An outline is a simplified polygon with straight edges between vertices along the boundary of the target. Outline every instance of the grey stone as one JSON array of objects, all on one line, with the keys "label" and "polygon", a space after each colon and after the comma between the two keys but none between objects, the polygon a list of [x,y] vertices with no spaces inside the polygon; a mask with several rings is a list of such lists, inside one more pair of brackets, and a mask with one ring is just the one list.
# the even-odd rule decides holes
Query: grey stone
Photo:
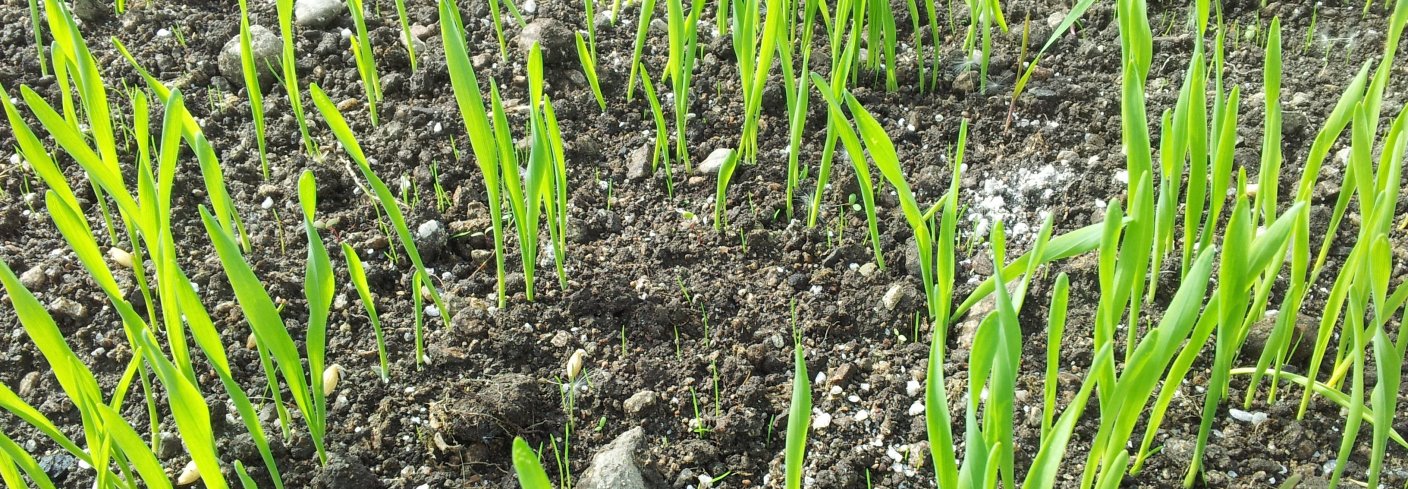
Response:
[{"label": "grey stone", "polygon": [[647,489],[646,480],[635,457],[635,451],[645,437],[642,427],[636,427],[622,434],[594,455],[590,466],[583,474],[577,487],[581,489]]},{"label": "grey stone", "polygon": [[339,0],[297,0],[295,4],[295,21],[299,27],[318,28],[325,27],[347,11],[345,3]]},{"label": "grey stone", "polygon": [[170,432],[161,432],[156,454],[160,459],[167,460],[173,459],[181,454],[184,448],[181,439],[177,434]]},{"label": "grey stone", "polygon": [[537,18],[526,25],[518,35],[517,44],[525,58],[530,54],[533,44],[538,44],[541,49],[544,63],[548,65],[569,59],[576,59],[573,31],[568,25],[559,20],[548,18]]},{"label": "grey stone", "polygon": [[970,93],[977,90],[980,75],[978,71],[974,70],[969,70],[959,74],[953,81],[953,90],[964,93]]},{"label": "grey stone", "polygon": [[858,271],[862,277],[871,277],[878,270],[878,266],[872,262],[859,266]]},{"label": "grey stone", "polygon": [[658,396],[654,391],[648,390],[635,393],[623,403],[623,408],[626,413],[632,415],[638,414],[653,407],[657,401]]},{"label": "grey stone", "polygon": [[22,397],[28,397],[35,392],[38,386],[40,378],[40,374],[36,371],[29,371],[22,379],[19,385],[18,394]]},{"label": "grey stone", "polygon": [[449,234],[446,227],[439,220],[430,220],[423,223],[417,227],[415,235],[415,241],[419,252],[428,260],[438,256],[445,247],[449,238]]},{"label": "grey stone", "polygon": [[650,163],[653,146],[650,144],[645,144],[640,147],[629,154],[627,158],[627,178],[634,181],[642,179],[651,173]]},{"label": "grey stone", "polygon": [[732,149],[720,148],[711,152],[697,167],[697,172],[704,174],[717,174],[727,161],[732,154]]},{"label": "grey stone", "polygon": [[[276,70],[280,67],[282,45],[279,37],[263,26],[255,25],[250,27],[251,45],[251,53],[261,87],[272,84]],[[219,54],[218,63],[220,74],[231,82],[242,86],[244,80],[240,37],[237,33],[231,40],[226,43]]]},{"label": "grey stone", "polygon": [[887,291],[882,298],[882,305],[886,311],[893,311],[904,304],[911,303],[918,293],[914,286],[908,282],[899,282],[892,285]]},{"label": "grey stone", "polygon": [[35,291],[43,287],[47,282],[48,278],[41,267],[35,266],[21,274],[19,278],[22,285],[31,291]]},{"label": "grey stone", "polygon": [[87,21],[97,20],[107,16],[112,12],[112,6],[101,0],[73,0],[71,8],[71,12],[80,19]]},{"label": "grey stone", "polygon": [[74,321],[81,321],[87,319],[88,313],[87,308],[81,304],[68,298],[60,297],[49,304],[49,312],[62,318]]}]

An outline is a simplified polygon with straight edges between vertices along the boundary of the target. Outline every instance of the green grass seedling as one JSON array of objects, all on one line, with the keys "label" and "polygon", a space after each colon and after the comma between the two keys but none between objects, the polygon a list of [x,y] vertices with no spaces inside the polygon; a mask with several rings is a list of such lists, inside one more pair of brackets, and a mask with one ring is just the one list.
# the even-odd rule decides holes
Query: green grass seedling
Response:
[{"label": "green grass seedling", "polygon": [[669,151],[669,138],[661,105],[657,96],[654,84],[648,73],[641,72],[642,85],[656,126],[654,148],[652,152],[651,168],[652,172],[657,171],[662,162],[666,173],[666,182],[667,194],[673,198],[673,171]]},{"label": "green grass seedling", "polygon": [[364,0],[348,0],[348,8],[351,13],[355,29],[355,34],[351,45],[358,71],[367,100],[370,119],[373,125],[379,124],[378,111],[377,107],[382,98],[380,81],[372,49],[365,19]]},{"label": "green grass seedling", "polygon": [[552,489],[552,486],[541,463],[538,455],[522,437],[515,437],[513,442],[511,455],[514,468],[519,480],[520,488],[525,489]]},{"label": "green grass seedling", "polygon": [[353,247],[346,243],[342,243],[342,250],[348,266],[350,280],[362,301],[375,334],[379,361],[379,374],[384,383],[389,381],[389,368],[386,347],[383,332],[373,297],[368,283],[363,263]]},{"label": "green grass seedling", "polygon": [[[604,113],[607,109],[606,102],[602,91],[597,73],[595,51],[594,44],[589,46],[579,31],[575,36],[576,45],[580,63],[586,78],[600,108]],[[590,4],[591,0],[585,0]],[[588,24],[591,25],[590,18]]]},{"label": "green grass seedling", "polygon": [[[305,414],[314,440],[321,440],[326,432],[326,393],[324,382],[327,325],[335,290],[332,267],[326,246],[314,224],[316,211],[316,181],[310,169],[301,174],[298,183],[299,200],[308,247],[304,285],[304,294],[308,305],[305,344],[309,368],[309,389],[312,395],[312,412]],[[319,449],[319,457],[322,464],[327,464],[327,454]],[[321,447],[321,441],[316,444]]]},{"label": "green grass seedling", "polygon": [[1056,404],[1057,385],[1059,372],[1060,350],[1065,329],[1069,287],[1069,277],[1063,273],[1057,276],[1053,291],[1047,324],[1047,348],[1043,395],[1044,400],[1041,429],[1041,437],[1044,442],[1052,428]]},{"label": "green grass seedling", "polygon": [[402,36],[402,41],[407,51],[411,71],[414,72],[417,68],[419,62],[417,53],[414,45],[416,41],[410,29],[409,17],[407,13],[406,4],[405,0],[396,0],[396,7],[398,19],[401,28]]},{"label": "green grass seedling", "polygon": [[[263,109],[263,96],[258,71],[261,67],[256,66],[256,62],[252,52],[252,38],[248,4],[248,0],[239,0],[240,14],[240,27],[239,36],[240,40],[241,64],[244,83],[249,101],[253,121],[261,171],[265,180],[270,179],[270,173],[266,148],[265,128],[266,124]],[[290,83],[296,84],[296,75]]]},{"label": "green grass seedling", "polygon": [[810,427],[812,399],[810,379],[807,372],[804,351],[801,340],[801,333],[796,326],[796,312],[794,303],[792,316],[794,343],[794,370],[791,400],[789,406],[784,464],[785,462],[785,477],[784,486],[788,489],[800,489],[802,484],[807,437]]},{"label": "green grass seedling", "polygon": [[[301,91],[299,87],[296,63],[295,34],[293,27],[294,0],[278,0],[276,4],[280,36],[283,42],[281,60],[282,73],[281,78],[289,100],[291,111],[298,125],[305,149],[310,156],[317,155],[318,149],[310,134],[305,116]],[[398,0],[398,8],[402,1]],[[412,63],[416,59],[412,56]]]},{"label": "green grass seedling", "polygon": [[[872,249],[878,267],[883,269],[886,265],[880,247],[877,214],[874,199],[874,187],[865,152],[862,148],[860,139],[842,113],[841,98],[824,79],[814,73],[811,76],[812,82],[828,103],[828,125],[834,129],[846,150],[855,172],[867,221]],[[880,153],[880,157],[887,157],[892,153]],[[877,157],[875,153],[871,152],[871,157]],[[871,137],[884,136],[881,128],[882,134]],[[897,169],[898,162],[893,162]],[[893,164],[887,160],[886,165]],[[881,164],[877,159],[877,167]]]},{"label": "green grass seedling", "polygon": [[[641,11],[634,43],[631,64],[631,69],[627,79],[626,97],[627,101],[633,100],[634,86],[638,73],[642,73],[641,59],[643,55],[649,26],[657,0],[640,0],[639,4]],[[725,0],[719,3],[725,3],[729,0]]]},{"label": "green grass seedling", "polygon": [[[323,461],[325,456],[321,430],[316,433],[312,418],[319,412],[314,405],[311,380],[304,369],[294,341],[286,328],[279,311],[265,289],[228,235],[221,229],[207,209],[201,205],[202,220],[223,266],[237,300],[252,330],[259,349],[268,354],[277,365],[280,374],[288,385],[295,405],[309,419],[310,431],[315,448]],[[314,376],[321,376],[321,371],[309,373]],[[284,430],[290,429],[285,421]]]},{"label": "green grass seedling", "polygon": [[40,22],[39,8],[37,0],[28,0],[28,6],[36,52],[42,75],[47,76],[49,75],[48,61],[45,55],[44,46],[43,26]]},{"label": "green grass seedling", "polygon": [[499,307],[505,307],[507,298],[505,258],[500,166],[498,141],[492,131],[476,75],[468,55],[459,13],[452,0],[442,0],[439,4],[443,39],[446,55],[446,61],[456,99],[488,196],[493,233],[498,290],[497,294]]},{"label": "green grass seedling", "polygon": [[[325,93],[316,84],[309,87],[316,106],[323,115],[329,127],[360,171],[375,193],[376,201],[392,223],[402,247],[414,266],[416,272],[425,277],[430,277],[421,258],[399,206],[389,188],[373,171],[354,134],[341,114]],[[446,307],[432,280],[425,284],[425,286],[445,325],[448,326],[451,313]]]}]

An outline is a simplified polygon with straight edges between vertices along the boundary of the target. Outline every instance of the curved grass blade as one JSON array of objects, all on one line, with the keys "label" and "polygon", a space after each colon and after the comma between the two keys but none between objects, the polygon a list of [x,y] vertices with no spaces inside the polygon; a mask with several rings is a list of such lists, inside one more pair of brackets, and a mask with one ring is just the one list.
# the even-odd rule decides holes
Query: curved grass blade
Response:
[{"label": "curved grass blade", "polygon": [[520,487],[524,489],[551,489],[552,486],[548,479],[545,471],[540,462],[538,455],[522,437],[515,437],[512,447],[512,458],[514,469],[518,476]]},{"label": "curved grass blade", "polygon": [[[376,194],[377,202],[390,219],[403,248],[415,267],[416,271],[426,277],[430,277],[417,250],[412,236],[393,194],[383,181],[373,172],[355,136],[338,109],[321,89],[315,84],[309,87],[316,106],[323,115],[330,128]],[[451,313],[446,307],[433,282],[425,284],[444,324],[448,326]]]}]

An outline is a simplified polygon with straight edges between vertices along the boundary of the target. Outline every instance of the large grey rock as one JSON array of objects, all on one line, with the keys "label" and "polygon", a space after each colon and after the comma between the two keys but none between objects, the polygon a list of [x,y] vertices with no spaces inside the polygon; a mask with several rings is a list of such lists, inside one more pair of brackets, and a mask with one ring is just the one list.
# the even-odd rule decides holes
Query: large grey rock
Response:
[{"label": "large grey rock", "polygon": [[619,436],[595,455],[590,466],[582,476],[577,487],[581,489],[644,489],[648,487],[642,471],[635,458],[635,452],[644,438],[644,430],[640,427],[636,427]]},{"label": "large grey rock", "polygon": [[[254,24],[250,29],[251,41],[251,55],[255,63],[256,70],[261,87],[267,86],[273,82],[275,73],[279,69],[282,46],[280,38],[268,29]],[[237,33],[221,50],[218,60],[219,71],[224,78],[239,87],[244,85],[240,37]]]},{"label": "large grey rock", "polygon": [[295,22],[299,27],[319,28],[324,27],[342,15],[347,11],[346,6],[341,0],[297,0],[295,4]]}]

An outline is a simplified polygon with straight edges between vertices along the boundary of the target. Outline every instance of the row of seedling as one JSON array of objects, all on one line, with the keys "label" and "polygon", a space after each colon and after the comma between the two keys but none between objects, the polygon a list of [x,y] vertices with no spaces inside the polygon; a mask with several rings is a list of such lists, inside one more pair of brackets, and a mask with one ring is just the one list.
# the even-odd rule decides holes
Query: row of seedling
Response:
[{"label": "row of seedling", "polygon": [[[1386,52],[1371,78],[1368,63],[1351,82],[1312,144],[1293,201],[1277,202],[1282,160],[1280,129],[1280,25],[1272,21],[1265,46],[1265,115],[1257,182],[1246,177],[1250,161],[1237,168],[1233,156],[1239,109],[1239,89],[1223,90],[1222,28],[1218,29],[1210,74],[1203,44],[1211,12],[1207,2],[1198,2],[1197,44],[1177,104],[1163,114],[1158,160],[1154,156],[1144,102],[1144,81],[1153,57],[1144,2],[1124,0],[1117,5],[1123,41],[1123,131],[1130,175],[1127,205],[1111,202],[1104,222],[1052,238],[1050,219],[1026,254],[1007,262],[1002,224],[994,226],[989,242],[998,271],[950,314],[954,249],[952,238],[954,191],[944,197],[936,242],[930,217],[914,202],[901,175],[886,173],[917,239],[933,330],[924,406],[938,487],[1017,487],[1013,399],[1023,352],[1017,314],[1040,263],[1093,251],[1099,256],[1099,302],[1093,326],[1094,356],[1077,393],[1058,418],[1055,412],[1060,349],[1065,334],[1069,281],[1058,275],[1050,306],[1040,439],[1020,487],[1054,487],[1074,429],[1093,394],[1099,411],[1096,435],[1083,465],[1080,487],[1117,487],[1127,474],[1138,474],[1157,449],[1153,444],[1173,398],[1190,374],[1195,359],[1212,344],[1213,363],[1187,486],[1198,484],[1209,435],[1234,374],[1253,378],[1241,407],[1251,409],[1261,382],[1270,380],[1267,403],[1275,402],[1278,381],[1301,385],[1300,417],[1317,394],[1345,410],[1345,424],[1330,483],[1339,486],[1362,423],[1372,424],[1367,485],[1379,486],[1389,443],[1408,446],[1393,429],[1406,339],[1392,339],[1386,326],[1401,314],[1408,286],[1388,291],[1393,261],[1388,237],[1393,231],[1405,148],[1403,111],[1377,143],[1379,114],[1399,37],[1408,18],[1408,2],[1395,2]],[[990,294],[995,297],[995,311],[983,318],[969,356],[968,389],[961,418],[964,453],[959,458],[943,373],[947,324]],[[1357,200],[1362,213],[1356,241],[1333,281],[1314,343],[1297,345],[1293,330],[1309,290],[1325,269],[1325,256],[1351,203]],[[1308,209],[1326,157],[1348,128],[1348,158],[1328,229],[1312,229]],[[1265,315],[1276,278],[1290,276],[1269,342],[1252,367],[1233,368],[1251,326]],[[893,154],[887,135],[853,98],[846,97],[866,150],[883,173]],[[1162,314],[1150,314],[1161,262],[1180,253],[1177,287]],[[1309,372],[1303,376],[1284,369],[1292,347],[1311,349]],[[793,460],[802,457],[795,442],[807,434],[790,432],[786,458],[788,487],[795,487]],[[1330,339],[1340,338],[1328,378],[1320,374]],[[809,393],[793,397],[793,412],[809,407]],[[1215,92],[1211,111],[1204,93],[1211,77]],[[1318,254],[1312,254],[1311,234],[1323,235]],[[805,373],[793,385],[806,390]],[[1180,240],[1173,222],[1185,223]],[[1144,425],[1135,453],[1135,430]],[[1124,329],[1123,349],[1116,341]],[[1376,161],[1373,148],[1384,148]]]},{"label": "row of seedling", "polygon": [[[285,440],[293,435],[293,422],[282,393],[287,387],[291,404],[300,411],[321,463],[326,463],[327,399],[342,375],[341,367],[327,365],[327,328],[336,282],[329,253],[315,224],[316,183],[311,172],[303,172],[297,187],[308,250],[303,288],[307,315],[301,353],[282,316],[282,310],[266,291],[244,254],[252,251],[244,226],[224,185],[223,166],[180,93],[150,75],[117,42],[117,46],[147,82],[148,88],[130,91],[130,146],[120,147],[114,128],[119,122],[94,58],[66,6],[54,0],[45,1],[49,32],[56,38],[51,66],[63,75],[58,109],[27,86],[20,87],[18,100],[0,86],[0,102],[27,167],[46,185],[44,204],[54,225],[117,313],[133,355],[123,375],[111,392],[103,392],[96,377],[73,350],[45,308],[1,260],[0,279],[25,332],[47,362],[79,415],[84,437],[82,445],[61,432],[54,423],[7,388],[0,390],[0,405],[93,469],[97,487],[171,487],[172,483],[153,451],[168,413],[191,460],[175,481],[184,485],[200,480],[208,487],[228,487],[206,400],[207,392],[196,374],[198,366],[212,368],[258,449],[271,484],[284,487],[264,426],[259,421],[259,405],[269,401],[278,411],[278,428]],[[179,248],[171,223],[173,190],[185,150],[195,157],[209,203],[200,207],[201,222],[249,327],[264,375],[261,390],[250,391],[234,376],[221,334],[202,301],[200,290],[180,264],[190,251]],[[427,290],[442,317],[449,318],[430,275],[420,261],[396,201],[369,167],[348,127],[321,89],[311,86],[313,100],[376,192],[378,202],[395,226],[405,252],[416,265],[416,290]],[[0,436],[0,474],[10,487],[26,487],[23,477],[40,488],[56,487],[39,463],[8,436]],[[100,244],[71,185],[47,146],[44,135],[56,145],[60,155],[76,164],[99,199],[108,243]],[[351,246],[343,246],[352,282],[364,302],[376,332],[383,379],[388,373],[385,348],[363,268]],[[148,441],[119,413],[134,385],[140,385],[151,437]],[[126,295],[117,277],[130,272],[139,295]],[[243,487],[258,486],[237,460],[234,472]],[[192,339],[205,360],[198,360],[187,338]],[[135,169],[135,184],[123,168]],[[418,333],[417,360],[423,359]]]}]

